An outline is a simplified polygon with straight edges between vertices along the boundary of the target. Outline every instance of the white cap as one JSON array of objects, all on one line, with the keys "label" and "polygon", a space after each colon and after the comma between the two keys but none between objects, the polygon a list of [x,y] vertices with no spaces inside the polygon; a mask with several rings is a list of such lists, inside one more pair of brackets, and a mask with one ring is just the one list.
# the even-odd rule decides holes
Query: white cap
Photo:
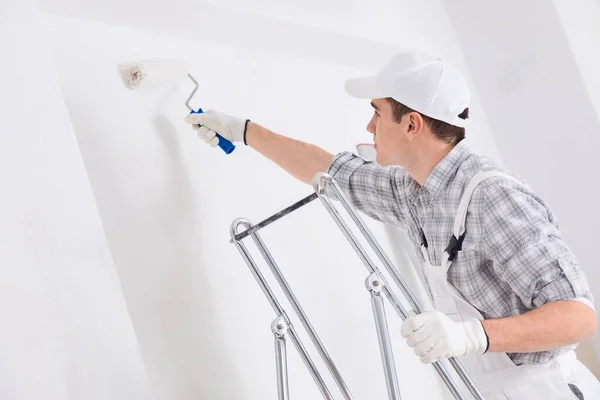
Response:
[{"label": "white cap", "polygon": [[379,72],[374,76],[362,78],[351,79],[346,82],[346,91],[353,97],[366,99],[391,98],[424,115],[447,123],[455,126],[464,127],[467,121],[457,116],[469,106],[470,96],[467,84],[460,72],[451,65],[439,59],[415,51],[406,51],[397,55]]}]

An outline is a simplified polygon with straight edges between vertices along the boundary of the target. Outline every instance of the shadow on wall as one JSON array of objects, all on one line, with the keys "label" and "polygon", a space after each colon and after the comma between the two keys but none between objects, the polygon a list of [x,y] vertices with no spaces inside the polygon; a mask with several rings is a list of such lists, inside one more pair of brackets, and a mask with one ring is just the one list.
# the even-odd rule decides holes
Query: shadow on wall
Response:
[{"label": "shadow on wall", "polygon": [[[201,204],[194,201],[190,190],[191,186],[185,168],[181,162],[176,129],[164,114],[157,114],[153,120],[155,132],[168,152],[168,156],[164,158],[163,166],[166,170],[162,195],[150,215],[156,215],[166,237],[165,245],[172,256],[173,264],[164,266],[166,273],[163,280],[160,295],[157,299],[160,305],[157,311],[160,318],[159,328],[169,356],[179,361],[177,370],[184,375],[182,384],[189,389],[188,395],[190,399],[205,398],[243,398],[236,385],[220,384],[223,377],[229,377],[230,382],[236,382],[234,365],[222,350],[225,346],[219,334],[220,326],[215,315],[217,309],[207,275],[202,273],[209,267],[198,250],[203,239],[195,235],[191,238],[188,232],[197,231],[193,225],[202,220]],[[195,343],[194,348],[190,348],[190,343]],[[218,384],[217,388],[210,387]]]},{"label": "shadow on wall", "polygon": [[[55,58],[63,92],[108,240],[147,369],[148,379],[157,399],[242,398],[234,366],[220,337],[222,329],[213,303],[206,262],[202,256],[202,239],[199,227],[203,217],[201,206],[191,192],[189,179],[183,164],[175,128],[164,115],[156,112],[156,97],[139,102],[144,96],[129,95],[118,78],[114,62],[89,53],[65,38],[55,45]],[[150,112],[156,117],[148,118]]]}]

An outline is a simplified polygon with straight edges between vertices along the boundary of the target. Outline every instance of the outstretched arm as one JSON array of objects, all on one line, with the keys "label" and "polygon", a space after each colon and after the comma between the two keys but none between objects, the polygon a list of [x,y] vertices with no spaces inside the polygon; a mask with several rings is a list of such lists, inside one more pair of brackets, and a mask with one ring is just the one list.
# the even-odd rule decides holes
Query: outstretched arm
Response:
[{"label": "outstretched arm", "polygon": [[214,147],[220,142],[215,132],[232,142],[243,142],[274,162],[293,176],[309,185],[317,172],[327,172],[333,176],[343,189],[344,193],[356,208],[375,219],[392,224],[403,224],[406,213],[407,193],[405,189],[406,171],[398,167],[384,167],[368,162],[349,152],[341,153],[335,156],[317,146],[280,135],[252,122],[210,110],[205,113],[188,115],[185,120],[194,126],[201,138]]},{"label": "outstretched arm", "polygon": [[269,159],[296,178],[310,185],[314,176],[319,172],[326,172],[334,156],[320,147],[284,136],[271,131],[257,124],[249,122],[247,126],[246,137],[246,143],[261,154]]}]

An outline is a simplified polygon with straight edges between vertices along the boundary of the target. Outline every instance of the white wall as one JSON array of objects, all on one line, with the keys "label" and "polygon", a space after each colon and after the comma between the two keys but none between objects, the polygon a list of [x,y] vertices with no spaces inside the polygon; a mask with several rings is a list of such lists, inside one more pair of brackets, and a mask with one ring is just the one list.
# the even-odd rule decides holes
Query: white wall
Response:
[{"label": "white wall", "polygon": [[[124,88],[115,68],[117,63],[154,58],[184,58],[201,84],[195,105],[247,116],[275,130],[322,146],[331,151],[350,149],[359,141],[368,140],[363,130],[371,114],[367,103],[351,100],[343,93],[343,80],[366,70],[308,59],[282,57],[249,50],[170,38],[165,36],[50,16],[46,18],[52,34],[53,51],[62,87],[144,357],[152,387],[157,398],[215,398],[262,399],[275,397],[273,346],[269,327],[274,315],[235,248],[227,242],[229,225],[235,217],[245,216],[256,222],[308,194],[311,190],[254,153],[242,147],[229,157],[200,143],[183,121],[186,111],[183,102],[192,87],[185,81],[176,88],[134,93]],[[366,272],[324,210],[315,203],[266,229],[263,235],[351,388],[356,398],[385,398],[385,387],[368,296],[363,285]],[[440,387],[432,384],[436,379],[431,367],[422,365],[399,337],[399,321],[388,306],[391,334],[397,337],[396,358],[404,399],[441,398]],[[292,349],[290,356],[291,393],[300,398],[318,398],[317,390]],[[376,227],[380,238],[386,238],[382,227]],[[330,390],[338,392],[329,378]]]},{"label": "white wall", "polygon": [[600,42],[600,1],[596,0],[579,0],[575,1],[561,0],[554,0],[554,5],[574,58],[576,62],[587,91],[591,101],[594,106],[599,119],[600,119],[600,75],[598,72],[600,69],[600,52],[597,50]]},{"label": "white wall", "polygon": [[51,60],[45,36],[39,26],[39,16],[31,1],[8,1],[0,3],[0,111],[0,277],[0,398],[13,400],[116,399],[150,399],[143,363],[84,167]]},{"label": "white wall", "polygon": [[[600,215],[597,211],[600,186],[597,176],[597,150],[600,146],[600,122],[590,96],[597,102],[597,85],[590,85],[598,71],[589,69],[597,57],[597,42],[592,40],[574,44],[575,35],[568,38],[553,3],[541,0],[524,2],[515,0],[500,2],[474,2],[464,1],[445,1],[446,9],[467,60],[473,78],[505,164],[526,179],[539,194],[547,200],[558,217],[564,238],[578,257],[583,269],[587,274],[596,299],[600,298],[600,274],[597,253],[597,228],[600,224]],[[583,57],[583,50],[590,52],[590,57]],[[585,69],[588,86],[581,73]],[[595,15],[595,8],[590,5],[589,11]],[[569,7],[576,2],[570,2],[560,8]],[[579,62],[574,56],[574,51],[581,57]],[[583,11],[582,1],[576,9]],[[600,338],[596,338],[596,349],[600,344]],[[565,18],[574,23],[568,14]]]}]

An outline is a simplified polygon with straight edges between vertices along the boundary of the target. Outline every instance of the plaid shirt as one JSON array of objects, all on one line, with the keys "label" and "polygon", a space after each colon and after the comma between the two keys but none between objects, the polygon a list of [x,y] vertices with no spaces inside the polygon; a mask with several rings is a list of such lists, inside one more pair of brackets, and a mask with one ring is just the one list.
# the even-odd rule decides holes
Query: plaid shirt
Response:
[{"label": "plaid shirt", "polygon": [[[508,317],[522,314],[551,301],[576,299],[593,307],[593,299],[585,277],[572,253],[562,239],[555,216],[544,201],[524,183],[520,184],[500,177],[495,177],[484,181],[475,189],[467,214],[465,239],[447,274],[448,280],[486,319]],[[495,170],[508,173],[490,159],[473,153],[466,140],[462,140],[439,162],[422,187],[403,169],[397,166],[383,167],[347,152],[336,155],[330,166],[329,174],[334,176],[354,206],[374,219],[405,228],[414,245],[417,254],[421,257],[420,247],[424,235],[428,244],[427,252],[433,265],[440,265],[442,255],[449,242],[460,199],[469,181],[477,172]],[[524,364],[545,363],[574,346],[570,346],[550,351],[507,354],[517,365]]]}]

